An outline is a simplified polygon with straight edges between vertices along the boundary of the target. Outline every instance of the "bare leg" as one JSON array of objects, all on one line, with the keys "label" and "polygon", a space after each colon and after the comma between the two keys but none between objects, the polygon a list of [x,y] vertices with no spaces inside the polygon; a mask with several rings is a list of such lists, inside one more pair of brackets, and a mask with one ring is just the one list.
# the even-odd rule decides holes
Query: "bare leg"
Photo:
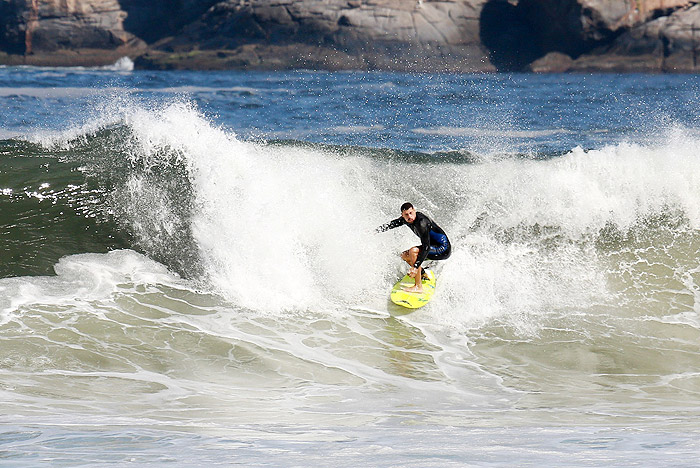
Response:
[{"label": "bare leg", "polygon": [[[412,247],[412,248],[402,253],[401,258],[408,263],[412,269],[416,261],[419,253],[419,247]],[[414,286],[410,288],[404,288],[405,291],[410,292],[423,292],[422,283],[422,268],[418,267],[415,271],[413,276],[415,280]]]}]

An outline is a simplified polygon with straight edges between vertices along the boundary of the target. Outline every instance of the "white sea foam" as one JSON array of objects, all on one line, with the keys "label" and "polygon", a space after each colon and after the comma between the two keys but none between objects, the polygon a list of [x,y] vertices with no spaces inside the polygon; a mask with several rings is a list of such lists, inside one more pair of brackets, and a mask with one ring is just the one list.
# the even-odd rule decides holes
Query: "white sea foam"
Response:
[{"label": "white sea foam", "polygon": [[330,154],[294,148],[275,148],[242,142],[221,129],[215,128],[194,110],[183,105],[172,105],[155,114],[149,111],[135,112],[127,118],[140,149],[139,156],[149,165],[158,165],[164,149],[187,162],[197,199],[197,210],[192,220],[192,227],[212,283],[244,306],[265,309],[304,308],[319,304],[332,297],[346,299],[357,295],[379,282],[382,269],[364,258],[386,259],[387,255],[376,241],[373,229],[384,220],[376,211],[376,199],[384,196],[379,188],[366,184],[366,174],[371,171],[370,161],[336,157]]},{"label": "white sea foam", "polygon": [[95,300],[103,300],[119,289],[119,285],[125,283],[171,285],[178,284],[179,278],[162,265],[138,253],[128,250],[119,250],[103,254],[81,254],[62,258],[55,266],[56,277],[27,277],[0,279],[0,311],[3,323],[7,322],[14,313],[21,313],[23,305],[34,307],[38,304],[45,304],[52,308],[61,307],[68,304],[85,303]]},{"label": "white sea foam", "polygon": [[186,100],[150,109],[121,100],[114,110],[102,113],[104,121],[122,121],[131,129],[130,157],[148,172],[176,162],[184,164],[194,195],[192,214],[182,214],[171,203],[169,189],[135,173],[117,196],[140,207],[123,211],[136,231],[147,222],[153,225],[143,231],[149,242],[167,242],[181,225],[171,221],[188,222],[209,284],[237,305],[261,311],[324,309],[350,305],[385,308],[385,293],[403,266],[396,253],[418,242],[406,227],[378,235],[373,228],[399,215],[397,207],[407,199],[436,220],[448,233],[455,247],[452,258],[442,264],[440,294],[422,316],[450,324],[479,323],[503,316],[524,330],[533,325],[528,316],[607,300],[608,265],[598,258],[594,242],[601,230],[612,224],[624,232],[648,215],[675,209],[686,215],[692,228],[700,225],[700,161],[695,150],[698,141],[682,129],[669,129],[666,144],[656,146],[625,143],[588,151],[578,148],[563,156],[545,160],[514,158],[483,158],[480,164],[417,164],[294,146],[271,146],[241,141],[229,131],[214,125]]},{"label": "white sea foam", "polygon": [[361,133],[373,131],[379,131],[384,130],[385,127],[382,125],[377,125],[367,126],[357,125],[355,126],[337,126],[332,128],[333,131],[339,133]]},{"label": "white sea foam", "polygon": [[563,134],[572,133],[572,131],[565,129],[529,130],[499,129],[480,127],[449,127],[441,126],[432,128],[416,128],[412,130],[415,133],[429,135],[456,136],[485,137],[507,137],[530,138],[559,135]]},{"label": "white sea foam", "polygon": [[669,207],[678,208],[686,214],[694,227],[700,226],[700,185],[697,177],[700,161],[697,151],[698,140],[687,138],[683,131],[671,131],[667,145],[660,146],[642,146],[638,144],[620,144],[586,152],[578,147],[562,157],[546,161],[514,160],[503,160],[468,168],[465,182],[472,199],[468,205],[476,216],[478,210],[487,210],[502,226],[514,226],[521,223],[557,226],[575,235],[602,228],[609,221],[625,228],[635,223],[643,213],[662,212]]},{"label": "white sea foam", "polygon": [[124,56],[117,60],[114,64],[102,67],[101,69],[113,71],[124,72],[129,72],[134,70],[134,63],[128,56]]},{"label": "white sea foam", "polygon": [[111,92],[117,92],[116,88],[101,88],[101,89],[82,87],[2,87],[0,90],[0,97],[15,96],[27,96],[41,98],[74,98],[99,95],[105,95]]}]

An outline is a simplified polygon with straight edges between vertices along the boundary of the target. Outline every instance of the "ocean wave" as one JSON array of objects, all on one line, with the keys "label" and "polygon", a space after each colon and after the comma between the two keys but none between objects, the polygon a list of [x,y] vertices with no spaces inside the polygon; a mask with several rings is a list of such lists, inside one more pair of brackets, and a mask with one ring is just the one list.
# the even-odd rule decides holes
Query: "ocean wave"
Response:
[{"label": "ocean wave", "polygon": [[[395,253],[417,242],[407,229],[377,236],[373,228],[397,216],[397,206],[407,199],[436,219],[453,241],[456,250],[441,272],[442,293],[431,310],[439,320],[490,320],[497,316],[524,317],[550,310],[603,302],[626,292],[630,285],[610,281],[611,276],[630,274],[629,258],[642,263],[650,255],[669,256],[664,262],[676,277],[687,267],[680,259],[694,254],[679,244],[696,242],[695,231],[700,224],[700,185],[695,182],[696,141],[681,129],[672,130],[665,145],[618,144],[592,150],[577,148],[559,154],[486,156],[464,151],[425,153],[389,149],[316,144],[300,141],[242,141],[228,129],[216,126],[192,104],[182,100],[148,108],[122,99],[101,110],[100,118],[80,127],[5,143],[7,155],[26,154],[40,166],[44,158],[66,162],[64,169],[52,162],[42,182],[55,186],[54,178],[68,177],[74,187],[95,186],[98,191],[72,192],[67,198],[73,206],[90,207],[91,229],[108,229],[107,240],[98,249],[128,246],[152,257],[185,277],[198,280],[242,307],[275,311],[365,303],[367,297],[382,298],[402,267]],[[5,185],[30,204],[32,190]],[[78,223],[72,234],[86,241]],[[647,273],[632,269],[636,278]]]}]

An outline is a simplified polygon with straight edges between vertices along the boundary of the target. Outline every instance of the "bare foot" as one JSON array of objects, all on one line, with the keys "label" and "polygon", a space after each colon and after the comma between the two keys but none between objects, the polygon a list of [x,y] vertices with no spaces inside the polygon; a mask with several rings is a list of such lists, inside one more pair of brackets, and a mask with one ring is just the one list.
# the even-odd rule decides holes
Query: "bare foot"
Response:
[{"label": "bare foot", "polygon": [[406,288],[402,288],[404,291],[412,293],[422,293],[423,291],[422,287],[414,286],[412,287]]}]

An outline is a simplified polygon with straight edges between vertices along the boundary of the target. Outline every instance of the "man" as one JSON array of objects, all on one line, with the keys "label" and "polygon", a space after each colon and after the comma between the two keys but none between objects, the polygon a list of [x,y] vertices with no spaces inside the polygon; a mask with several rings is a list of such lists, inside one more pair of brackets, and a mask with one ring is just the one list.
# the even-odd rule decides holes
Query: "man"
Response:
[{"label": "man", "polygon": [[401,206],[401,217],[379,227],[377,231],[383,232],[406,224],[420,239],[421,244],[403,252],[400,257],[410,265],[409,275],[415,279],[415,285],[410,288],[403,288],[408,292],[422,293],[422,276],[424,271],[420,266],[426,258],[434,260],[445,260],[451,255],[451,245],[445,233],[440,227],[424,214],[416,211],[411,203],[407,202]]}]

